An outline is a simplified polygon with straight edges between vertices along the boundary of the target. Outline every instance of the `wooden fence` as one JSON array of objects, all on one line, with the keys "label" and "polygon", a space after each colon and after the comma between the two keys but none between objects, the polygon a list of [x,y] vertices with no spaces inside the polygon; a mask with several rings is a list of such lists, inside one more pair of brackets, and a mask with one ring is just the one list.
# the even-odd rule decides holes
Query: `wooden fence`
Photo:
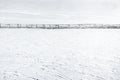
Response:
[{"label": "wooden fence", "polygon": [[25,28],[38,29],[38,28],[41,29],[120,29],[120,24],[0,24],[0,28]]}]

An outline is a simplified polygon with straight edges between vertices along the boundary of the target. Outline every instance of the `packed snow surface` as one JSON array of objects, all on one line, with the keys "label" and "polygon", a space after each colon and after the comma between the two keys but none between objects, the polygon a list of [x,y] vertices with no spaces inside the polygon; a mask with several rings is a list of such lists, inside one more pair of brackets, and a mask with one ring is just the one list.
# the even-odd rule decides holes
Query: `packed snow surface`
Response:
[{"label": "packed snow surface", "polygon": [[53,30],[33,29],[0,29],[0,80],[120,80],[120,30],[114,29],[61,29]]}]

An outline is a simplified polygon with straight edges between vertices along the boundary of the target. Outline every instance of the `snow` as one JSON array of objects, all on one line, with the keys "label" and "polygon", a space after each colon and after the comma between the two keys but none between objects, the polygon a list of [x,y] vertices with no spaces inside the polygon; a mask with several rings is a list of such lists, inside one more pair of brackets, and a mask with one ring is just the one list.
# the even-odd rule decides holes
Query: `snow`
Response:
[{"label": "snow", "polygon": [[32,29],[0,29],[0,80],[119,80],[120,78],[120,51],[119,47],[120,43],[120,30],[118,29],[64,29],[52,30]]}]

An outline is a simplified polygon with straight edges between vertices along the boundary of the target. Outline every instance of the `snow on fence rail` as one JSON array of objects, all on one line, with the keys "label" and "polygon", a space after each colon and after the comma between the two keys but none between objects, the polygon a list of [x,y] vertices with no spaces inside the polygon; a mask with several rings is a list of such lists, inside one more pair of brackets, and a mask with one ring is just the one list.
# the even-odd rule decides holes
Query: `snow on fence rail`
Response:
[{"label": "snow on fence rail", "polygon": [[107,29],[111,28],[116,29],[120,29],[120,24],[0,24],[0,28],[34,28],[47,29],[88,29],[91,28],[89,29],[94,28],[100,29],[98,28]]}]

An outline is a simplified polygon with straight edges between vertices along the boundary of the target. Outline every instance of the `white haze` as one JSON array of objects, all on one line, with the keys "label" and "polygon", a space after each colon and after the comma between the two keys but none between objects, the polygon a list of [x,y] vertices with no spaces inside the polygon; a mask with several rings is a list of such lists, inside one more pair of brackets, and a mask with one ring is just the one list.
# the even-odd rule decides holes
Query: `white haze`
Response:
[{"label": "white haze", "polygon": [[72,24],[77,23],[119,23],[120,21],[120,7],[119,5],[120,1],[118,0],[0,0],[0,23],[74,23]]}]

